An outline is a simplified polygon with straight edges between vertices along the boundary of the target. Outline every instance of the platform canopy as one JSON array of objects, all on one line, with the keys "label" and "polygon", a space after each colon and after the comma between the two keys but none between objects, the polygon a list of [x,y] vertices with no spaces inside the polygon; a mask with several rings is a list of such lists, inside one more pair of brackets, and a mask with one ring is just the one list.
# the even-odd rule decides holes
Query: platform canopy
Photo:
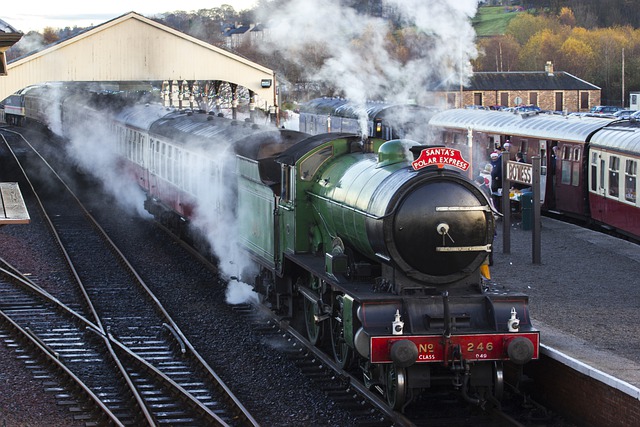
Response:
[{"label": "platform canopy", "polygon": [[19,90],[33,84],[57,81],[96,82],[175,81],[222,81],[247,88],[257,96],[257,107],[266,108],[275,105],[275,75],[272,70],[222,49],[204,42],[142,16],[131,12],[92,28],[74,37],[59,42],[37,52],[19,59],[7,65],[8,75],[0,78],[0,101]]}]

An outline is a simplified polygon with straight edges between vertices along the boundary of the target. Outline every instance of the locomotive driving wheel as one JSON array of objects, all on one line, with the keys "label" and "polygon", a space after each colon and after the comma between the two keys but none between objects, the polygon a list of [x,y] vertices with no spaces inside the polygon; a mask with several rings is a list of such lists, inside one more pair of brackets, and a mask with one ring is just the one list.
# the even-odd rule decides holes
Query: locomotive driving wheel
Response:
[{"label": "locomotive driving wheel", "polygon": [[493,372],[494,376],[493,381],[493,397],[498,401],[502,400],[504,391],[503,363],[501,362],[495,362],[493,368]]},{"label": "locomotive driving wheel", "polygon": [[407,381],[405,368],[398,367],[393,364],[386,365],[386,396],[388,405],[395,410],[400,410],[405,404],[407,397]]},{"label": "locomotive driving wheel", "polygon": [[304,321],[306,326],[307,336],[312,345],[317,346],[321,343],[325,335],[325,326],[326,322],[322,320],[328,318],[326,310],[323,310],[322,293],[322,282],[315,276],[310,274],[305,278],[301,278],[302,284],[308,290],[307,294],[303,298]]},{"label": "locomotive driving wheel", "polygon": [[347,343],[344,337],[343,306],[343,295],[337,294],[332,298],[332,311],[330,320],[331,334],[331,342],[335,361],[344,369],[348,367],[352,359],[352,348]]},{"label": "locomotive driving wheel", "polygon": [[323,322],[318,322],[318,318],[321,314],[320,309],[317,303],[304,298],[304,315],[306,328],[307,332],[307,336],[311,344],[315,346],[320,342],[323,334]]}]

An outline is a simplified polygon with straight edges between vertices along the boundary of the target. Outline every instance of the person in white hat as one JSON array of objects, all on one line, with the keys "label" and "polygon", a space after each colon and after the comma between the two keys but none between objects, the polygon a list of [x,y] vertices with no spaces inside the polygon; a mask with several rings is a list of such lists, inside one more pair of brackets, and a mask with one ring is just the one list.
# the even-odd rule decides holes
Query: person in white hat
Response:
[{"label": "person in white hat", "polygon": [[503,146],[504,152],[507,154],[508,160],[511,160],[511,156],[510,154],[511,148],[511,144],[509,140],[506,140],[505,144]]}]

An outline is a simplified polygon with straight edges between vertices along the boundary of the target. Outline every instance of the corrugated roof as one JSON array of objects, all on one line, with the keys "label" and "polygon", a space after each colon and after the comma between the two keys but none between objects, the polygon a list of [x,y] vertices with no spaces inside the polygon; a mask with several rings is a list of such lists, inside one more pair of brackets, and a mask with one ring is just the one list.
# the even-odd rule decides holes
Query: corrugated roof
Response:
[{"label": "corrugated roof", "polygon": [[510,90],[600,90],[600,88],[594,85],[565,72],[560,71],[551,73],[545,72],[476,72],[471,76],[469,84],[464,87],[468,90],[488,91],[493,90],[507,91]]},{"label": "corrugated roof", "polygon": [[637,155],[640,154],[640,123],[633,121],[623,121],[621,122],[615,122],[595,134],[591,140],[591,145],[598,148],[611,149]]},{"label": "corrugated roof", "polygon": [[4,20],[0,19],[0,32],[9,33],[17,33],[20,32],[6,22]]},{"label": "corrugated roof", "polygon": [[594,132],[612,122],[612,119],[577,116],[564,116],[545,114],[524,114],[487,110],[457,109],[451,109],[434,114],[429,121],[429,125],[435,127],[448,128],[464,130],[471,129],[475,131],[490,133],[497,133],[515,136],[532,137],[547,139],[580,142],[584,142]]}]

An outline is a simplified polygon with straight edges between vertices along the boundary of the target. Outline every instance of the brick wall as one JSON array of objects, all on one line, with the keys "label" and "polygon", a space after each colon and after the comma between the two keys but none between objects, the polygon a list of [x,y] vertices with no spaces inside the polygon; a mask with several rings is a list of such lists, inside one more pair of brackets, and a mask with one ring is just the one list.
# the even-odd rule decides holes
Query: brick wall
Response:
[{"label": "brick wall", "polygon": [[[482,106],[488,107],[498,105],[502,105],[503,94],[506,93],[509,104],[505,106],[512,107],[516,106],[514,102],[515,98],[520,98],[523,104],[537,104],[541,109],[555,111],[556,109],[556,93],[562,93],[563,105],[563,110],[569,112],[587,112],[593,106],[600,105],[601,97],[599,90],[581,91],[543,91],[527,90],[525,91],[463,91],[463,106],[473,105],[477,105],[477,94],[481,94],[482,100]],[[449,107],[460,107],[459,102],[460,92],[451,92],[436,93],[436,97],[439,101],[450,104]],[[588,93],[588,104],[587,108],[580,108],[580,97],[583,92]],[[537,102],[530,98],[532,93],[537,94]],[[451,100],[455,100],[453,106]]]},{"label": "brick wall", "polygon": [[[525,374],[533,379],[532,398],[576,425],[583,427],[617,426],[624,427],[634,427],[639,425],[640,415],[640,401],[632,396],[576,371],[557,361],[542,354],[541,359],[530,363],[525,366]],[[505,369],[507,378],[513,375],[513,371],[509,372]]]}]

